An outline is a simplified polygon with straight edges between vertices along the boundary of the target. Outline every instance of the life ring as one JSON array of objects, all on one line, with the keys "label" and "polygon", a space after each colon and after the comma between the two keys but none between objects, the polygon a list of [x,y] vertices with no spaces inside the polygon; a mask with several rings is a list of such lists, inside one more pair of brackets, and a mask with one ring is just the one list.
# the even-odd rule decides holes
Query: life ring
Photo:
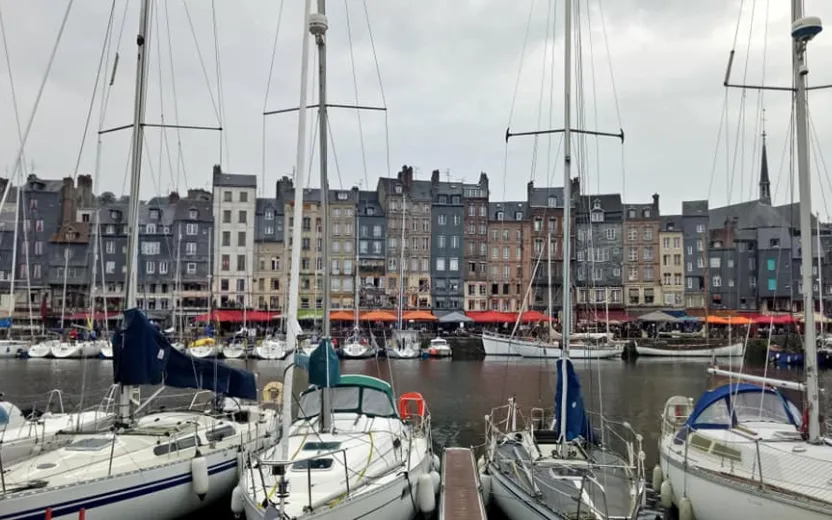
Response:
[{"label": "life ring", "polygon": [[263,401],[271,403],[280,404],[282,401],[283,387],[283,383],[278,381],[274,381],[269,383],[264,386],[262,391]]},{"label": "life ring", "polygon": [[398,402],[398,408],[399,414],[402,420],[406,420],[413,416],[425,417],[427,410],[426,401],[420,393],[416,392],[411,392],[400,395]]}]

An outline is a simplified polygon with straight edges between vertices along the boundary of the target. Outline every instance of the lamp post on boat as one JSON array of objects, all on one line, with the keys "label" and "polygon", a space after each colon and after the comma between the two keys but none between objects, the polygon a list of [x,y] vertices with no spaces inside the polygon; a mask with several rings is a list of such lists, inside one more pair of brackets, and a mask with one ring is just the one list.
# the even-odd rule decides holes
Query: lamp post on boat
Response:
[{"label": "lamp post on boat", "polygon": [[793,53],[794,96],[799,190],[800,199],[799,207],[803,296],[805,324],[804,330],[805,372],[807,397],[809,410],[808,417],[808,439],[810,443],[822,443],[820,434],[816,336],[814,314],[814,298],[812,264],[811,185],[807,123],[806,77],[808,73],[806,61],[806,46],[822,29],[821,20],[816,17],[803,17],[803,0],[792,0],[792,25],[791,30]]}]

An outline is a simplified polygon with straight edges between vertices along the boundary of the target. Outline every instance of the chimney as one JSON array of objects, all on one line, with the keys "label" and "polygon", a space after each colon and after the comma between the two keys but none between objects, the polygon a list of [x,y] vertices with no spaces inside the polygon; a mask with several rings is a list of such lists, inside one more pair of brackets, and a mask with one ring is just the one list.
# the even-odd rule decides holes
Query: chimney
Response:
[{"label": "chimney", "polygon": [[404,182],[408,190],[412,189],[413,179],[413,173],[414,171],[412,166],[408,166],[405,171],[405,177]]},{"label": "chimney", "polygon": [[440,173],[438,169],[436,169],[432,171],[431,177],[431,181],[432,185],[436,186],[439,183]]},{"label": "chimney", "polygon": [[398,181],[402,183],[403,185],[405,182],[405,173],[407,170],[408,166],[406,165],[402,165],[402,169],[398,172],[397,177]]},{"label": "chimney", "polygon": [[77,179],[77,203],[81,207],[88,208],[93,206],[94,196],[92,189],[92,175],[79,175]]},{"label": "chimney", "polygon": [[169,195],[168,199],[168,203],[172,205],[178,203],[180,199],[180,195],[176,191],[172,191]]},{"label": "chimney", "polygon": [[213,167],[213,173],[214,175],[218,175],[223,173],[219,164],[215,164]]},{"label": "chimney", "polygon": [[574,177],[571,181],[571,194],[574,198],[574,196],[579,196],[580,194],[580,182],[579,177]]},{"label": "chimney", "polygon": [[[0,194],[4,193],[9,183],[8,179],[6,178],[0,177]],[[1,198],[3,196],[1,195],[0,195]]]},{"label": "chimney", "polygon": [[284,176],[276,182],[276,199],[282,203],[286,202],[286,197],[289,191],[293,189],[293,181],[289,176]]},{"label": "chimney", "polygon": [[531,202],[532,194],[534,187],[534,182],[530,180],[527,184],[527,202]]},{"label": "chimney", "polygon": [[654,209],[656,213],[656,215],[658,215],[659,207],[659,194],[655,193],[652,195]]},{"label": "chimney", "polygon": [[65,177],[63,180],[63,184],[61,192],[62,202],[62,224],[72,223],[75,219],[75,191],[73,179],[70,177]]},{"label": "chimney", "polygon": [[489,180],[486,172],[481,172],[479,178],[479,186],[484,190],[486,197],[488,196],[489,188]]}]

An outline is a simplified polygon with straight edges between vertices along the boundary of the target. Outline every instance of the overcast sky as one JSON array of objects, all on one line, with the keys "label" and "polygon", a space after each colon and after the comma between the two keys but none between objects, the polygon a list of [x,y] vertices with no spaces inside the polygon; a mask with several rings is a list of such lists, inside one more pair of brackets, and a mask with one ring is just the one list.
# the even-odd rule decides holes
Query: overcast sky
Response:
[{"label": "overcast sky", "polygon": [[[733,80],[784,86],[790,85],[789,0],[746,0],[740,16],[740,1],[592,0],[581,2],[580,58],[583,64],[582,85],[574,87],[573,127],[626,133],[624,146],[609,138],[579,140],[572,144],[586,192],[622,192],[629,202],[647,202],[655,191],[660,194],[663,214],[679,213],[681,200],[708,198],[713,206],[757,196],[761,105],[765,107],[772,189],[777,203],[791,200],[787,162],[783,161],[789,125],[789,94],[769,91],[761,102],[758,92],[730,92],[727,122],[719,138],[725,95],[722,83],[729,52],[738,33]],[[563,126],[563,3],[546,0],[365,0],[376,51],[372,48],[362,0],[328,1],[329,100],[333,103],[356,103],[371,105],[388,107],[390,174],[406,163],[418,168],[417,178],[428,179],[432,170],[441,170],[443,179],[475,181],[482,170],[489,174],[492,200],[523,199],[530,178],[539,186],[562,184],[560,137],[503,139],[507,125],[517,132]],[[264,122],[263,111],[297,106],[299,98],[301,1],[269,0],[215,0],[223,113],[218,115],[218,90],[211,3],[207,0],[154,2],[147,123],[178,122],[184,125],[224,126],[222,152],[219,132],[147,129],[142,196],[162,194],[174,188],[210,187],[211,166],[220,161],[225,172],[252,173],[265,180],[261,193],[272,197],[276,178],[293,172],[297,139],[297,114],[272,115]],[[111,2],[78,0],[73,6],[25,148],[26,170],[48,178],[72,175],[83,142],[79,173],[94,173],[102,94],[97,91],[87,140],[82,138],[108,25]],[[21,125],[25,131],[68,0],[34,1],[0,0]],[[388,173],[384,113],[362,112],[360,133],[355,111],[331,110],[330,181],[332,187],[375,186],[377,178]],[[109,83],[116,44],[120,58],[101,127],[115,127],[132,122],[139,1],[116,0],[109,62],[100,81]],[[97,190],[126,193],[130,130],[103,136]],[[5,54],[0,65],[0,156],[8,176],[12,173],[19,144]],[[821,34],[810,46],[811,84],[832,83],[832,30]],[[832,90],[811,96],[819,142],[828,143],[832,134],[831,110]],[[814,206],[827,216],[832,188],[819,156],[815,173]],[[832,2],[806,0],[806,12],[832,21]],[[318,185],[317,157],[311,171],[312,185]],[[281,14],[274,64],[269,63]],[[376,70],[376,56],[385,95],[383,99]],[[347,4],[352,44],[347,31]]]}]

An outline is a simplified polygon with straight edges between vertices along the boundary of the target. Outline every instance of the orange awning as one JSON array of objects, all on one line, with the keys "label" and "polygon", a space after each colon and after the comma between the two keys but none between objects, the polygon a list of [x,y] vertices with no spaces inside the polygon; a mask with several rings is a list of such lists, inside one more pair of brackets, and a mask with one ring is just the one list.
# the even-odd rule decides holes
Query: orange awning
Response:
[{"label": "orange awning", "polygon": [[724,317],[709,315],[706,320],[708,324],[735,325],[749,325],[754,323],[754,320],[741,316],[732,316]]},{"label": "orange awning", "polygon": [[354,318],[354,312],[345,310],[338,310],[336,311],[332,311],[330,315],[330,319],[334,321],[352,321]]},{"label": "orange awning", "polygon": [[370,311],[363,313],[360,317],[361,320],[368,321],[376,321],[391,322],[397,320],[396,316],[388,312],[384,311],[377,310],[375,311]]},{"label": "orange awning", "polygon": [[438,319],[429,311],[415,310],[417,311],[407,311],[403,313],[403,320],[408,321],[435,321]]}]

